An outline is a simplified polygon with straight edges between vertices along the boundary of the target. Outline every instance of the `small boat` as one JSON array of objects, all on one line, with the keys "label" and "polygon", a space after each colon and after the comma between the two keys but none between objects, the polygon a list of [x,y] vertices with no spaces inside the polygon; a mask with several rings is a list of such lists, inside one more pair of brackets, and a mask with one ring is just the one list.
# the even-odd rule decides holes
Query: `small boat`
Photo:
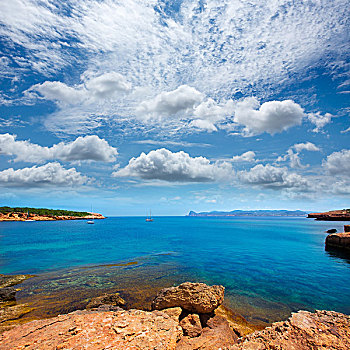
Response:
[{"label": "small boat", "polygon": [[154,221],[152,217],[151,216],[151,210],[150,212],[150,216],[149,217],[147,216],[145,221],[148,222],[153,222]]},{"label": "small boat", "polygon": [[94,217],[92,208],[92,204],[91,207],[91,209],[92,219],[87,221],[87,224],[94,224]]},{"label": "small boat", "polygon": [[30,215],[29,217],[29,211],[27,211],[27,216],[26,220],[23,221],[28,222],[33,222],[36,220],[30,219],[29,220]]}]

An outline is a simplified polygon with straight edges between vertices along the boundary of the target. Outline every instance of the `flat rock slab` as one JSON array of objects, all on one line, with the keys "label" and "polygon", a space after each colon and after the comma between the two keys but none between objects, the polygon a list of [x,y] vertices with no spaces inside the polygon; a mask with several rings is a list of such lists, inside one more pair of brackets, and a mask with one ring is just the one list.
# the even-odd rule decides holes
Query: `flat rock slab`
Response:
[{"label": "flat rock slab", "polygon": [[303,350],[307,349],[316,350],[321,349],[346,350],[350,349],[350,316],[331,311],[316,311],[314,314],[306,311],[300,311],[295,313],[286,322],[277,322],[261,331],[255,332],[242,339],[240,344],[234,345],[229,349],[234,350],[255,350],[276,349]]},{"label": "flat rock slab", "polygon": [[170,317],[161,311],[148,312],[137,310],[113,312],[79,311],[49,319],[30,322],[12,329],[3,333],[0,337],[1,350],[17,350],[21,349],[36,350],[50,350],[71,349],[80,350],[85,349],[97,350],[108,349],[112,350],[117,349],[158,349],[176,349],[176,343],[182,333],[181,327]]},{"label": "flat rock slab", "polygon": [[152,306],[153,309],[160,310],[167,308],[180,307],[192,313],[210,313],[223,303],[225,287],[219,285],[209,286],[203,283],[194,283],[186,282],[176,287],[166,288],[161,290],[153,301]]}]

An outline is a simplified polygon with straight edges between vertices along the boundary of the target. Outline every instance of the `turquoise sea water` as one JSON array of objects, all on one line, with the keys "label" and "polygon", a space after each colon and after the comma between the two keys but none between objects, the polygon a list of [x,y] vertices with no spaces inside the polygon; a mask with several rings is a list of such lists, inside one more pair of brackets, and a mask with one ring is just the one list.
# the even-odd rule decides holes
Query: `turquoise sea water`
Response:
[{"label": "turquoise sea water", "polygon": [[[0,222],[0,273],[13,274],[21,273],[38,275],[38,279],[23,284],[23,292],[18,294],[24,298],[37,293],[47,293],[55,288],[102,288],[115,285],[122,289],[121,283],[134,283],[170,285],[188,280],[226,286],[226,300],[228,305],[249,319],[269,322],[284,318],[292,311],[303,309],[330,309],[350,314],[350,260],[346,256],[324,251],[325,229],[336,228],[341,232],[345,222],[322,222],[304,218],[242,217],[226,218],[170,217],[156,217],[154,222],[148,223],[141,217],[115,217],[95,221],[95,225],[87,225],[86,221],[24,222]],[[105,265],[122,263],[135,262],[135,264],[120,269]],[[89,283],[85,282],[88,275]]]}]

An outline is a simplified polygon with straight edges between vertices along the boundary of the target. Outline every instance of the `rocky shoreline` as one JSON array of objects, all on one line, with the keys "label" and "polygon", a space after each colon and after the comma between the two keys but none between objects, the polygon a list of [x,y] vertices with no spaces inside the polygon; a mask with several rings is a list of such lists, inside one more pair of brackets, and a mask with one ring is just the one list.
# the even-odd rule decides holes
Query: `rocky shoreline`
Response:
[{"label": "rocky shoreline", "polygon": [[0,213],[0,222],[3,221],[25,221],[29,220],[38,221],[48,221],[71,220],[82,220],[101,219],[105,219],[105,218],[102,214],[96,213],[89,213],[92,215],[82,216],[67,216],[69,215],[61,216],[48,216],[35,214],[31,214],[27,215],[26,213],[22,213],[20,212],[16,213],[10,212],[12,213]]},{"label": "rocky shoreline", "polygon": [[229,349],[233,350],[248,349],[346,349],[350,349],[350,317],[337,312],[327,311],[318,311],[314,313],[302,311],[293,314],[287,321],[277,322],[262,330],[244,328],[229,317],[229,312],[222,307],[225,287],[221,286],[209,286],[205,284],[187,282],[175,287],[162,289],[154,298],[152,304],[152,312],[134,309],[124,310],[126,302],[116,293],[102,295],[92,299],[86,309],[51,318],[28,322],[6,331],[0,335],[0,346],[2,350],[25,349],[140,349],[171,349],[175,350],[198,349]]},{"label": "rocky shoreline", "polygon": [[308,214],[307,218],[313,218],[317,220],[330,221],[350,221],[350,210],[348,209],[345,209],[341,210],[337,210],[320,213],[312,213]]}]

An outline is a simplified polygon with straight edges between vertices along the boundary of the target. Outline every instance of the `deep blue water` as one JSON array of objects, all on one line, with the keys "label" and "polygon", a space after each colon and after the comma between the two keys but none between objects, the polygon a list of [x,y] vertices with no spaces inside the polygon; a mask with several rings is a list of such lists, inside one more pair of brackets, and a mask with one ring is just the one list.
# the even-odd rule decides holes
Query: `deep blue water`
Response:
[{"label": "deep blue water", "polygon": [[[0,272],[9,274],[22,273],[42,274],[50,271],[90,265],[109,264],[138,260],[151,261],[155,267],[171,263],[176,269],[179,275],[183,274],[195,281],[224,285],[229,305],[246,316],[255,312],[263,319],[266,313],[268,320],[274,319],[293,310],[304,309],[330,309],[350,314],[350,259],[340,255],[326,252],[324,248],[325,229],[336,228],[342,232],[343,222],[321,222],[303,218],[250,218],[244,217],[224,218],[172,217],[157,217],[153,223],[147,223],[140,217],[116,217],[103,220],[96,220],[94,225],[87,225],[85,221],[27,222],[0,222]],[[156,274],[157,268],[153,268],[152,273]]]}]

